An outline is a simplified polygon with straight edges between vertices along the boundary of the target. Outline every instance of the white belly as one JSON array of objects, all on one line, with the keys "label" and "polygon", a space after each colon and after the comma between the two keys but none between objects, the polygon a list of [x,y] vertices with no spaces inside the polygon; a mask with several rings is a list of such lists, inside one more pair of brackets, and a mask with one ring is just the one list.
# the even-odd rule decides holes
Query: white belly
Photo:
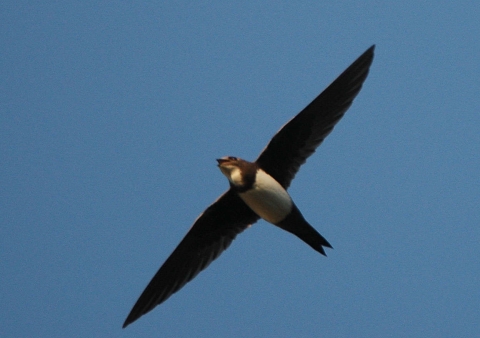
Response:
[{"label": "white belly", "polygon": [[239,194],[243,201],[259,216],[269,222],[275,224],[281,221],[290,213],[292,206],[292,201],[286,190],[272,177],[260,169],[256,176],[256,180],[252,188],[246,192]]}]

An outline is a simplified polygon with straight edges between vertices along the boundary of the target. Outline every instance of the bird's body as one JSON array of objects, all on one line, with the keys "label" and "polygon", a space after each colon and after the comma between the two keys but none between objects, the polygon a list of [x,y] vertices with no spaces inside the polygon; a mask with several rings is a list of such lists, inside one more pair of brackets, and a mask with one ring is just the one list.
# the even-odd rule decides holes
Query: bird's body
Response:
[{"label": "bird's body", "polygon": [[251,163],[235,157],[225,157],[218,160],[220,169],[228,179],[233,189],[236,190],[241,199],[259,216],[268,222],[275,224],[285,218],[292,208],[292,202],[291,198],[287,192],[274,178],[258,167],[255,163]]},{"label": "bird's body", "polygon": [[291,198],[285,189],[275,180],[261,169],[257,171],[256,180],[251,189],[239,193],[240,198],[258,215],[263,219],[270,223],[275,224],[283,220],[291,211],[293,203]]},{"label": "bird's body", "polygon": [[287,189],[299,168],[332,130],[334,126],[343,116],[360,90],[372,63],[374,45],[364,53],[316,98],[304,109],[284,126],[272,139],[254,163],[234,157],[224,157],[217,160],[219,168],[229,181],[230,189],[221,196],[196,219],[193,226],[146,287],[125,321],[123,327],[128,325],[163,302],[204,269],[226,249],[238,234],[261,218],[295,235],[321,254],[325,255],[324,247],[331,247],[327,240],[316,231],[304,218],[288,193]]},{"label": "bird's body", "polygon": [[263,170],[255,163],[248,162],[239,158],[233,157],[225,157],[218,160],[220,169],[228,179],[233,189],[247,206],[259,216],[266,221],[294,234],[308,244],[317,251],[324,255],[326,254],[322,246],[331,247],[327,240],[316,231],[305,219],[293,202],[286,189],[271,176]]}]

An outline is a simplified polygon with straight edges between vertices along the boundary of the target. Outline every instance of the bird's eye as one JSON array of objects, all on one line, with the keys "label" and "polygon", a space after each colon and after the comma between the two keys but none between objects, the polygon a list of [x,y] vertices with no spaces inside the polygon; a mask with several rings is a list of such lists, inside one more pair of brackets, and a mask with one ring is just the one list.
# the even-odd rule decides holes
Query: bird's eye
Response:
[{"label": "bird's eye", "polygon": [[236,161],[237,159],[237,157],[229,157],[230,160]]}]

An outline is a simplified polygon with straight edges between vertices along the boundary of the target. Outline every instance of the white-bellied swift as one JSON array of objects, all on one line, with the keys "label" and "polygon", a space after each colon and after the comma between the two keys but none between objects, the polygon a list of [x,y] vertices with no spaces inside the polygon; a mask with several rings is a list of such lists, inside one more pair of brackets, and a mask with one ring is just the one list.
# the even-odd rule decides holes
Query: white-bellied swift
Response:
[{"label": "white-bellied swift", "polygon": [[366,51],[302,111],[281,128],[262,152],[255,162],[248,162],[236,157],[224,157],[217,160],[220,170],[228,179],[230,188],[201,214],[183,239],[154,276],[135,304],[122,326],[125,327],[163,302],[203,270],[225,250],[239,233],[261,218],[297,236],[321,254],[325,255],[324,247],[331,247],[327,240],[316,231],[304,218],[286,191],[299,168],[323,141],[353,102],[368,74],[374,55],[374,45]]}]

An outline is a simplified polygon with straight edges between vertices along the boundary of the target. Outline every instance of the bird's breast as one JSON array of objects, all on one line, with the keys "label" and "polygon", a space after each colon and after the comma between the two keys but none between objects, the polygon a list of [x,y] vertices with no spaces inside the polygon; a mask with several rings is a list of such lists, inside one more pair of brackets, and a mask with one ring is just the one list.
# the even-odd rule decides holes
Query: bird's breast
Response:
[{"label": "bird's breast", "polygon": [[291,198],[285,189],[272,177],[260,169],[257,172],[254,184],[251,189],[238,194],[246,204],[259,216],[269,222],[275,224],[283,220],[290,212],[293,204]]}]

